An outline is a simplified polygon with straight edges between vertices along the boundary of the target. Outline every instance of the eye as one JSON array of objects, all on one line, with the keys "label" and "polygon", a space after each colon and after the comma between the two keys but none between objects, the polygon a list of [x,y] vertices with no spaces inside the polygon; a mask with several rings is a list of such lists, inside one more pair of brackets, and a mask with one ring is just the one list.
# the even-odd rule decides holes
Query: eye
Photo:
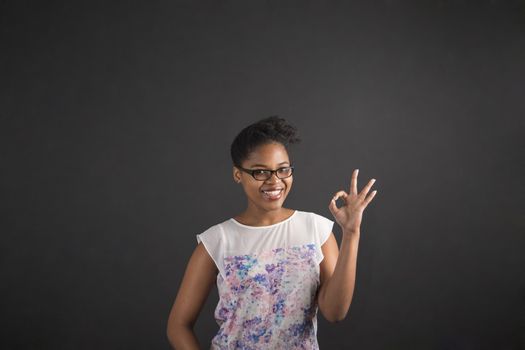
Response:
[{"label": "eye", "polygon": [[254,170],[253,173],[255,175],[263,175],[268,173],[268,171],[266,170]]},{"label": "eye", "polygon": [[289,167],[285,167],[278,169],[278,173],[281,174],[289,174],[291,172],[291,168]]}]

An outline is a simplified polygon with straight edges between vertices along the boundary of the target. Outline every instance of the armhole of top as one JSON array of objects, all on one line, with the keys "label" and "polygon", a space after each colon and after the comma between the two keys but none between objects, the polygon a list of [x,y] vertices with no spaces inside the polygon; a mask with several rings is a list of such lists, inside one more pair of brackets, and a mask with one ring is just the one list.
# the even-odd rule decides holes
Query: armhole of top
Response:
[{"label": "armhole of top", "polygon": [[[225,277],[218,262],[218,258],[212,253],[212,250],[211,245],[204,236],[200,237],[204,234],[197,234],[196,237],[198,244],[202,243],[205,249],[212,260],[213,260],[216,267],[218,271],[217,276],[221,275],[224,280]],[[221,231],[222,233],[222,228]]]},{"label": "armhole of top", "polygon": [[328,239],[333,232],[333,228],[334,222],[326,217],[316,214],[313,215],[314,225],[318,239],[319,244],[318,249],[318,253],[317,262],[318,266],[324,259],[324,255],[322,251],[322,246]]},{"label": "armhole of top", "polygon": [[322,237],[321,240],[321,246],[325,244],[331,235],[332,234],[332,230],[325,236],[327,237]]}]

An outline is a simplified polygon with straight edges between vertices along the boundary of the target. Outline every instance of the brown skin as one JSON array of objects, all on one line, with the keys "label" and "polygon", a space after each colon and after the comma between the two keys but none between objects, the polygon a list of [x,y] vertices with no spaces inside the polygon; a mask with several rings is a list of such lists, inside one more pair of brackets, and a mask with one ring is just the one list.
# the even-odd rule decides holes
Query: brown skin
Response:
[{"label": "brown skin", "polygon": [[[332,232],[322,248],[324,258],[320,265],[320,286],[318,292],[318,302],[320,311],[329,322],[336,322],[344,319],[350,305],[354,288],[359,230],[362,212],[375,194],[365,197],[373,181],[358,195],[356,191],[357,174],[354,170],[350,195],[343,191],[337,192],[329,207],[336,220],[344,230],[340,256],[338,244]],[[173,348],[180,350],[192,350],[199,349],[199,343],[193,331],[193,327],[211,289],[215,283],[218,270],[201,242],[194,251],[189,261],[179,290],[168,319],[167,330],[168,339]],[[246,226],[266,226],[281,222],[295,212],[282,206],[292,187],[293,176],[285,179],[278,179],[275,174],[266,181],[257,181],[249,174],[233,167],[233,180],[241,184],[246,195],[248,204],[246,210],[233,218]],[[279,143],[271,143],[260,146],[254,150],[241,166],[248,169],[276,169],[290,164],[288,154],[284,146]],[[262,196],[261,190],[280,187],[284,190],[281,198],[276,201],[269,201]],[[335,200],[342,196],[346,204],[340,208],[335,207]]]},{"label": "brown skin", "polygon": [[[294,211],[290,209],[284,208],[282,206],[292,187],[293,180],[293,176],[283,179],[278,179],[275,173],[271,178],[265,181],[260,181],[256,180],[249,174],[233,166],[233,175],[234,181],[241,184],[246,195],[247,199],[247,207],[244,212],[233,218],[243,224],[251,226],[265,226],[274,224],[282,221],[291,216]],[[262,145],[255,149],[241,165],[244,169],[268,169],[275,170],[281,167],[291,166],[287,151],[283,145],[279,143],[270,143]],[[275,201],[266,200],[263,195],[262,190],[274,189],[275,188],[283,188],[283,192],[281,198]]]},{"label": "brown skin", "polygon": [[178,350],[193,349],[200,349],[199,343],[193,331],[193,327],[202,308],[215,282],[218,271],[213,261],[201,242],[195,249],[189,261],[181,284],[176,298],[168,318],[167,329],[167,336],[170,343],[173,348]]},{"label": "brown skin", "polygon": [[[360,235],[360,226],[362,219],[363,211],[376,195],[377,191],[368,192],[376,180],[372,178],[359,194],[357,190],[357,183],[358,169],[355,169],[352,175],[351,184],[349,194],[341,190],[336,193],[330,202],[329,208],[336,221],[341,227],[343,234],[340,247],[340,253],[335,261],[335,267],[330,266],[327,276],[320,289],[318,298],[319,308],[327,320],[334,322],[342,321],[346,316],[351,305],[355,284],[357,255]],[[323,247],[323,251],[326,260],[325,249],[331,254],[336,250],[331,246],[324,248],[332,239],[332,236]],[[336,202],[339,197],[343,197],[344,205],[339,208],[336,206]],[[333,257],[329,256],[330,261],[334,262]]]}]

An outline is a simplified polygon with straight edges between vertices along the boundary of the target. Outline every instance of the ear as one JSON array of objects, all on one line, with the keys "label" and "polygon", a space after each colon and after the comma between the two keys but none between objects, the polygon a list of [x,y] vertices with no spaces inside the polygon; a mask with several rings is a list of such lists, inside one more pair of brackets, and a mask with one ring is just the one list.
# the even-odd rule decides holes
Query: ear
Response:
[{"label": "ear", "polygon": [[241,181],[241,175],[239,169],[237,169],[234,165],[233,170],[233,178],[236,183],[240,183]]}]

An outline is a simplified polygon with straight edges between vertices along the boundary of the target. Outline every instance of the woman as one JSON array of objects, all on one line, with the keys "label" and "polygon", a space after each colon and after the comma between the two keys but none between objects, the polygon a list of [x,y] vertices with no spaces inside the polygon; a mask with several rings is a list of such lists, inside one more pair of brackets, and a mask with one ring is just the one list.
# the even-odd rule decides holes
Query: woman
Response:
[{"label": "woman", "polygon": [[[247,127],[240,132],[231,145],[234,181],[242,186],[247,198],[247,207],[242,213],[210,228],[197,236],[198,244],[190,259],[168,320],[167,333],[170,344],[178,350],[200,348],[193,330],[193,326],[213,285],[217,284],[220,299],[215,311],[215,317],[220,329],[212,340],[211,349],[318,349],[317,334],[317,309],[330,323],[344,320],[350,306],[354,289],[360,228],[363,211],[378,191],[368,192],[376,180],[371,179],[359,194],[357,190],[357,168],[352,174],[350,192],[338,191],[330,201],[329,209],[343,232],[340,250],[332,231],[333,221],[314,213],[284,208],[283,204],[292,187],[294,169],[287,150],[288,146],[299,141],[295,128],[279,117],[269,117]],[[335,201],[341,197],[345,204],[338,209]]]}]

